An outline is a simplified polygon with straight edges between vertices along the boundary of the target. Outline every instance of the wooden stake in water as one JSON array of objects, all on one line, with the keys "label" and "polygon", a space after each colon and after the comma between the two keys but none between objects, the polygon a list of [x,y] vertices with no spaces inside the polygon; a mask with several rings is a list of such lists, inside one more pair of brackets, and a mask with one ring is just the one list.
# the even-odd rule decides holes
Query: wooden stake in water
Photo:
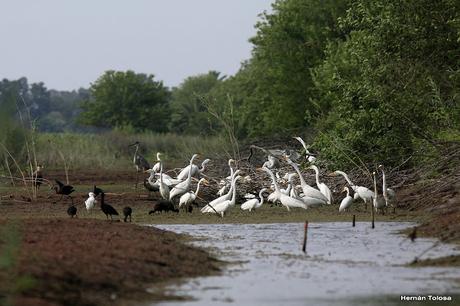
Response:
[{"label": "wooden stake in water", "polygon": [[304,227],[304,235],[302,251],[305,253],[306,253],[307,239],[308,225],[308,221],[306,221]]},{"label": "wooden stake in water", "polygon": [[355,227],[355,215],[353,215],[352,224],[353,227]]}]

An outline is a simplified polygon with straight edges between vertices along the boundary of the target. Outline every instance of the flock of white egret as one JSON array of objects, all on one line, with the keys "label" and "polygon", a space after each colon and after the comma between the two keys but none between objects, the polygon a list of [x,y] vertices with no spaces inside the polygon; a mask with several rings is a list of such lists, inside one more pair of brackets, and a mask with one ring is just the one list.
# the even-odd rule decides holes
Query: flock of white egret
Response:
[{"label": "flock of white egret", "polygon": [[[305,158],[309,165],[307,169],[315,172],[316,188],[308,185],[299,168],[297,161],[301,155],[295,152],[277,150],[276,154],[272,151],[264,150],[267,155],[267,160],[261,167],[256,170],[267,174],[271,179],[271,186],[264,186],[258,193],[258,198],[253,194],[245,194],[246,201],[239,206],[243,210],[253,211],[262,206],[265,200],[264,193],[271,191],[265,201],[282,204],[289,211],[293,208],[301,208],[306,209],[320,205],[331,205],[333,201],[332,193],[329,187],[320,180],[320,170],[315,164],[316,158],[308,151],[308,147],[300,137],[293,137],[301,143],[306,153]],[[155,191],[159,192],[163,200],[178,204],[179,208],[183,207],[190,211],[191,206],[197,198],[202,185],[207,186],[211,184],[205,174],[206,168],[210,160],[205,158],[200,167],[193,163],[199,154],[193,154],[188,165],[179,171],[177,177],[172,177],[165,173],[161,153],[156,154],[157,162],[151,167],[145,158],[138,153],[140,144],[137,142],[132,145],[136,147],[133,161],[138,173],[142,171],[148,173],[149,177],[144,180],[144,186],[150,191]],[[367,187],[355,185],[344,171],[335,171],[332,175],[340,175],[344,177],[349,186],[343,187],[342,192],[347,195],[342,199],[338,208],[339,212],[348,210],[355,200],[362,199],[367,207],[367,202],[371,203],[376,211],[382,211],[389,206],[393,206],[395,198],[395,192],[387,187],[384,168],[381,164],[378,168],[382,173],[383,189],[380,197],[377,187],[376,173],[373,171],[373,191]],[[247,183],[253,179],[249,176],[242,176],[242,171],[236,167],[237,162],[231,158],[228,162],[230,175],[219,182],[217,197],[201,208],[201,212],[218,214],[224,217],[225,213],[236,204],[237,182]],[[277,170],[281,160],[292,166],[293,172],[288,172],[281,178]],[[198,180],[196,190],[192,190],[192,178]],[[94,202],[94,195],[90,194],[89,203]],[[299,177],[300,185],[294,183],[295,177]],[[287,182],[287,186],[283,189],[280,185]]]}]

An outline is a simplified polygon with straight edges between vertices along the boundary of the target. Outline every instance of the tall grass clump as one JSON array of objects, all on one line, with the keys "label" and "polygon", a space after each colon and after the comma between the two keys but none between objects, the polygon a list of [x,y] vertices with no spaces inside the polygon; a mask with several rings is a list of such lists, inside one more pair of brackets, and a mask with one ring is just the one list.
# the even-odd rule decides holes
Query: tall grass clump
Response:
[{"label": "tall grass clump", "polygon": [[63,169],[67,167],[73,170],[78,169],[101,169],[118,170],[131,168],[134,149],[128,146],[138,140],[141,144],[141,154],[153,164],[157,152],[162,152],[165,158],[171,161],[182,161],[187,160],[195,153],[199,153],[208,158],[226,157],[230,147],[225,139],[214,136],[210,137],[190,136],[171,134],[146,133],[136,134],[117,131],[112,131],[99,134],[55,133],[44,133],[38,134],[37,145],[37,159],[49,169]]}]

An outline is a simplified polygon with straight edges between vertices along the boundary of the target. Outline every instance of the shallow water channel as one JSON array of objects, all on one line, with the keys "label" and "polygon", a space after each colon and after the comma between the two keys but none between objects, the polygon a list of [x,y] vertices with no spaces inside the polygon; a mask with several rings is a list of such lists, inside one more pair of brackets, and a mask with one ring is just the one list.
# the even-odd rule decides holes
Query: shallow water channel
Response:
[{"label": "shallow water channel", "polygon": [[[421,294],[451,294],[456,304],[460,291],[460,283],[453,280],[460,276],[460,268],[411,268],[403,266],[434,244],[435,240],[420,238],[413,243],[403,235],[397,234],[400,230],[413,226],[413,223],[389,222],[376,223],[376,229],[371,229],[369,223],[357,223],[355,228],[349,223],[335,222],[337,223],[309,223],[307,251],[306,256],[301,250],[304,224],[295,223],[271,224],[213,224],[191,225],[154,225],[160,228],[179,233],[186,233],[199,238],[191,243],[200,247],[211,248],[211,252],[218,258],[233,263],[225,267],[222,275],[190,279],[180,284],[168,286],[167,291],[173,295],[181,295],[191,297],[187,300],[160,303],[160,305],[361,305],[396,305],[409,303],[400,301],[400,295]],[[459,249],[452,245],[441,244],[427,253],[421,258],[437,257],[460,253]]]}]

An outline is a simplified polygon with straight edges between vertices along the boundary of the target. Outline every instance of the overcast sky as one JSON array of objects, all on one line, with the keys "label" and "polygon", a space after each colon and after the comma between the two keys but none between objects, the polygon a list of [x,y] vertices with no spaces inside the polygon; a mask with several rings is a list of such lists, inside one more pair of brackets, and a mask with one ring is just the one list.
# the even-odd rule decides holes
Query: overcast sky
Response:
[{"label": "overcast sky", "polygon": [[185,77],[216,70],[228,75],[234,74],[239,68],[242,61],[250,57],[251,45],[247,40],[255,34],[254,24],[259,20],[258,14],[270,9],[273,0],[6,0],[0,0],[0,78],[16,79],[24,75],[31,82],[43,81],[49,89],[70,90],[88,86],[106,70],[125,70],[129,69],[139,72],[155,74],[157,80],[163,80],[167,86],[177,86]]}]

